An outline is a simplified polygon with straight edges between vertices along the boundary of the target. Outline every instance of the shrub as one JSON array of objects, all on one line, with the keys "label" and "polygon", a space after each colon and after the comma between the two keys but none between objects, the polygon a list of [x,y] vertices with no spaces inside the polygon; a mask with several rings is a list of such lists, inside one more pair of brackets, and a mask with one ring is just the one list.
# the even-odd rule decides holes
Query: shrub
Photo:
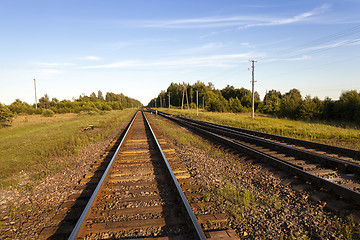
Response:
[{"label": "shrub", "polygon": [[49,109],[45,109],[42,114],[43,116],[48,117],[53,117],[54,115],[54,111],[53,111]]},{"label": "shrub", "polygon": [[14,115],[9,109],[6,105],[2,105],[0,102],[0,122],[3,123],[7,123],[5,122],[11,123],[14,117]]}]

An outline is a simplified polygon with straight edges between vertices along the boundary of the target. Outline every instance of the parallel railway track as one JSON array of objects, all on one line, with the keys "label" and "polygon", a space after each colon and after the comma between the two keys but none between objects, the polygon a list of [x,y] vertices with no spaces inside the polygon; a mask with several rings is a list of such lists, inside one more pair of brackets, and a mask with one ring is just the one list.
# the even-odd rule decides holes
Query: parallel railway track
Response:
[{"label": "parallel railway track", "polygon": [[360,153],[353,150],[335,147],[294,139],[242,129],[225,126],[172,115],[167,113],[157,112],[161,115],[188,128],[197,133],[234,149],[262,160],[301,178],[318,186],[336,194],[341,198],[345,198],[352,204],[356,204],[360,206],[360,163],[359,159]]}]

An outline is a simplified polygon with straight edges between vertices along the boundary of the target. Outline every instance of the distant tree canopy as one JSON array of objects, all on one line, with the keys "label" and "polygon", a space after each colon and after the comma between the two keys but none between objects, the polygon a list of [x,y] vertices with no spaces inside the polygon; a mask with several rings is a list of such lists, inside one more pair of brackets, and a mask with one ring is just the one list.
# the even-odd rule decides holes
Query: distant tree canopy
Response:
[{"label": "distant tree canopy", "polygon": [[[309,94],[303,98],[299,90],[294,88],[288,92],[283,94],[279,91],[273,89],[266,93],[262,102],[260,99],[259,94],[255,91],[255,111],[279,117],[284,117],[292,119],[309,120],[336,120],[354,122],[360,124],[360,93],[355,90],[343,92],[338,100],[334,101],[328,98],[322,101],[317,97],[312,98]],[[252,95],[250,90],[243,88],[238,88],[228,85],[223,89],[217,90],[210,81],[208,84],[198,81],[192,85],[185,83],[171,83],[166,91],[161,91],[159,95],[147,104],[151,107],[169,107],[169,95],[170,97],[170,106],[180,108],[196,108],[196,92],[198,92],[198,101],[199,107],[208,111],[221,112],[231,112],[238,113],[251,111],[252,103]]]},{"label": "distant tree canopy", "polygon": [[78,113],[84,111],[94,111],[96,112],[101,111],[120,110],[125,108],[134,107],[138,107],[142,105],[140,101],[126,96],[122,94],[117,94],[109,92],[107,93],[105,99],[101,91],[98,91],[97,96],[94,92],[87,96],[83,93],[79,98],[72,101],[68,100],[64,100],[60,101],[56,98],[52,98],[50,101],[50,97],[46,94],[38,100],[37,109],[35,104],[31,105],[27,103],[23,102],[19,99],[17,99],[12,103],[8,106],[2,105],[0,107],[0,121],[5,122],[5,121],[10,122],[14,116],[14,114],[42,114],[46,110],[50,110],[56,113]]},{"label": "distant tree canopy", "polygon": [[[170,105],[174,107],[182,107],[187,108],[189,102],[189,108],[196,108],[196,95],[198,92],[198,101],[199,107],[203,108],[209,111],[226,112],[230,111],[233,112],[245,112],[251,110],[251,102],[252,96],[250,91],[244,88],[238,89],[228,85],[227,87],[218,91],[210,81],[207,85],[205,83],[198,81],[192,85],[184,83],[171,83],[167,90],[162,92],[155,98],[150,101],[148,105],[152,107],[169,107],[169,95],[170,97]],[[255,100],[256,106],[260,101],[259,95],[256,91],[255,96]]]}]

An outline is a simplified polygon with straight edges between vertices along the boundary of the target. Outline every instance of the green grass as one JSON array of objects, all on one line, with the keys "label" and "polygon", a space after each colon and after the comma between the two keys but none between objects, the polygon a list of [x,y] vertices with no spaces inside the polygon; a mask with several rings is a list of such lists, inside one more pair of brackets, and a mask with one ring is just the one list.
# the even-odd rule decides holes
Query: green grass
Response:
[{"label": "green grass", "polygon": [[228,182],[226,182],[218,191],[219,196],[220,196],[229,201],[239,208],[241,208],[246,209],[252,201],[253,201],[254,197],[250,192],[250,191],[246,189],[245,191],[241,190],[242,189],[235,184]]},{"label": "green grass", "polygon": [[342,147],[354,149],[360,151],[360,133],[359,126],[353,125],[347,126],[341,123],[337,124],[333,123],[327,123],[298,121],[285,119],[280,119],[264,115],[257,115],[253,120],[249,114],[222,113],[199,111],[199,116],[196,116],[196,110],[191,110],[167,109],[163,108],[158,110],[178,115],[186,115],[196,119],[220,124],[253,130],[290,137],[312,141]]},{"label": "green grass", "polygon": [[[37,115],[19,116],[14,120],[11,127],[4,127],[0,129],[0,187],[13,185],[24,180],[34,180],[42,178],[54,172],[57,172],[71,164],[75,164],[72,156],[80,149],[90,144],[101,140],[110,135],[121,122],[127,120],[134,112],[133,108],[121,111],[112,111],[95,114],[88,114],[84,113],[78,114],[57,114],[52,117],[46,117]],[[82,129],[86,128],[90,124],[95,126],[94,130],[82,132]],[[31,184],[26,184],[25,189],[31,189]],[[19,176],[24,177],[28,179],[20,179]],[[66,160],[63,158],[58,158],[66,156]]]},{"label": "green grass", "polygon": [[264,199],[263,204],[267,206],[267,207],[271,207],[277,210],[280,210],[281,208],[281,200],[280,200],[278,195],[274,193],[272,194],[270,194]]},{"label": "green grass", "polygon": [[355,223],[354,219],[352,217],[348,217],[346,221],[342,223],[337,218],[335,223],[338,230],[343,234],[344,238],[348,240],[359,239],[360,235],[360,225]]}]

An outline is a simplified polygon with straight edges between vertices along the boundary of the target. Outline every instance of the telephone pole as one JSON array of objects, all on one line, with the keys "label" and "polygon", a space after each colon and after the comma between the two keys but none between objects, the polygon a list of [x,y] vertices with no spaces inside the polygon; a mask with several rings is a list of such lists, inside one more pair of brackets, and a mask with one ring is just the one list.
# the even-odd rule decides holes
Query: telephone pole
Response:
[{"label": "telephone pole", "polygon": [[183,89],[182,98],[181,106],[181,110],[183,110],[184,94],[185,94],[184,90],[185,92],[185,89]]},{"label": "telephone pole", "polygon": [[196,99],[197,113],[197,117],[198,115],[198,89],[196,92]]},{"label": "telephone pole", "polygon": [[170,98],[171,92],[168,93],[169,102],[169,106],[168,106],[170,110]]},{"label": "telephone pole", "polygon": [[187,90],[187,86],[186,84],[185,89],[186,92],[185,93],[186,95],[187,107],[189,111],[189,104]]},{"label": "telephone pole", "polygon": [[37,110],[37,100],[36,87],[36,81],[34,78],[34,82],[35,96],[35,107]]},{"label": "telephone pole", "polygon": [[254,76],[255,62],[258,62],[255,60],[250,60],[248,61],[252,62],[252,82],[251,80],[252,84],[252,112],[251,117],[254,118],[254,82],[255,84]]}]

